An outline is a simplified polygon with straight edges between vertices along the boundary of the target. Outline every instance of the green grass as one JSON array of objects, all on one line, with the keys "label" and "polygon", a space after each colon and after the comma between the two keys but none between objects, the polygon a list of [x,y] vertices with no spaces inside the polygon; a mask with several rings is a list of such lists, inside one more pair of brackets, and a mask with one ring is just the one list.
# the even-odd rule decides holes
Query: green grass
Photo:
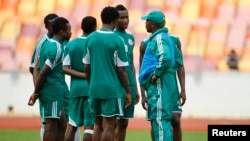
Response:
[{"label": "green grass", "polygon": [[[0,130],[0,141],[39,141],[39,131],[37,130]],[[151,141],[150,134],[150,132],[148,131],[144,131],[132,130],[134,131],[129,130],[127,134],[126,141]],[[183,132],[183,141],[207,141],[207,133],[205,132],[185,132],[187,131]]]}]

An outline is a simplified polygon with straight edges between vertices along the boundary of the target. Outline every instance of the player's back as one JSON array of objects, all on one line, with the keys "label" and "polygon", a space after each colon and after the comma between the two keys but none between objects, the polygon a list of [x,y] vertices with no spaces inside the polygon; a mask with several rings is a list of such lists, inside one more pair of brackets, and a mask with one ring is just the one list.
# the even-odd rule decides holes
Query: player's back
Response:
[{"label": "player's back", "polygon": [[[120,83],[120,81],[117,74],[117,62],[126,63],[127,63],[127,59],[123,42],[121,38],[116,34],[113,31],[102,29],[91,34],[88,38],[86,42],[86,45],[90,58],[91,75],[90,80],[90,95],[91,93],[95,95],[100,94],[97,98],[116,98],[121,97],[122,94],[124,94],[124,90]],[[101,96],[100,92],[101,93],[105,93],[105,95]],[[96,96],[91,95],[94,97]]]}]

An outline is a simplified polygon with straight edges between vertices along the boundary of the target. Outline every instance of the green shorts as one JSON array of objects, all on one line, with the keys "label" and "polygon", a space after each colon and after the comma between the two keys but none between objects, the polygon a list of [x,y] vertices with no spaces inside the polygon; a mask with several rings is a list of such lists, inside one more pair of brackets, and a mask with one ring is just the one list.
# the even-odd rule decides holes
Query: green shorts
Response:
[{"label": "green shorts", "polygon": [[[137,90],[136,89],[136,85],[134,85],[130,86],[130,87],[132,98],[131,105],[126,108],[123,106],[124,115],[118,118],[120,118],[127,119],[135,117],[134,116],[134,111],[135,105],[134,105],[136,98],[136,94]],[[121,99],[124,101],[124,98]]]},{"label": "green shorts", "polygon": [[55,118],[59,119],[62,111],[63,109],[63,101],[41,101],[42,118],[42,119],[46,118],[44,119],[51,118]]},{"label": "green shorts", "polygon": [[95,119],[94,115],[90,110],[90,106],[88,101],[89,97],[87,96],[83,96],[81,97],[71,98],[69,102],[70,103],[69,108],[70,106],[69,117],[69,124],[75,127],[88,126],[93,126],[95,123]]},{"label": "green shorts", "polygon": [[43,118],[44,112],[42,109],[43,109],[42,102],[41,103],[40,99],[38,99],[39,101],[39,107],[40,115],[42,122],[42,124],[45,124],[46,122],[46,118]]},{"label": "green shorts", "polygon": [[123,116],[123,106],[124,104],[121,98],[107,99],[97,99],[89,98],[89,102],[91,106],[91,110],[95,115],[96,116],[110,117],[119,116]]},{"label": "green shorts", "polygon": [[[69,115],[69,90],[65,90],[64,93],[63,106],[65,114],[65,117],[68,122],[69,117],[68,119]],[[44,113],[43,112],[45,111],[42,110],[43,106],[42,107],[41,102],[39,98],[39,106],[41,121],[42,119],[42,124],[45,124],[46,122],[46,118],[43,118]]]},{"label": "green shorts", "polygon": [[173,137],[172,130],[171,122],[168,120],[161,120],[155,119],[157,120],[151,120],[151,125],[152,129],[151,127],[153,134],[153,141],[173,141]]}]

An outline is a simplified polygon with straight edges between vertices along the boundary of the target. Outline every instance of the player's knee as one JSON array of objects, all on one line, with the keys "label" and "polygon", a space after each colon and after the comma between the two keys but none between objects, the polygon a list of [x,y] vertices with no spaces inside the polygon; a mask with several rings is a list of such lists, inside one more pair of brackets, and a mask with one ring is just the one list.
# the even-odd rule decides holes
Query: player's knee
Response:
[{"label": "player's knee", "polygon": [[180,117],[175,116],[175,117],[172,118],[172,122],[171,122],[173,127],[180,127],[180,123],[181,125],[180,121],[181,123],[180,118]]},{"label": "player's knee", "polygon": [[119,128],[124,129],[126,129],[128,126],[128,119],[119,119],[117,124],[119,125]]}]

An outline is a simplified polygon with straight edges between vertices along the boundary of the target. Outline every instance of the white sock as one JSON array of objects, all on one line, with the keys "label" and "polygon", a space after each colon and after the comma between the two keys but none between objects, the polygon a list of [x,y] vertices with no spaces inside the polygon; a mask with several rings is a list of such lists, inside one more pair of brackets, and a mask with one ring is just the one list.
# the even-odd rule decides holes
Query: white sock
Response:
[{"label": "white sock", "polygon": [[81,141],[80,127],[78,127],[75,133],[75,136],[74,141]]},{"label": "white sock", "polygon": [[42,124],[40,131],[40,137],[41,141],[43,141],[43,137],[45,129],[45,124]]}]

